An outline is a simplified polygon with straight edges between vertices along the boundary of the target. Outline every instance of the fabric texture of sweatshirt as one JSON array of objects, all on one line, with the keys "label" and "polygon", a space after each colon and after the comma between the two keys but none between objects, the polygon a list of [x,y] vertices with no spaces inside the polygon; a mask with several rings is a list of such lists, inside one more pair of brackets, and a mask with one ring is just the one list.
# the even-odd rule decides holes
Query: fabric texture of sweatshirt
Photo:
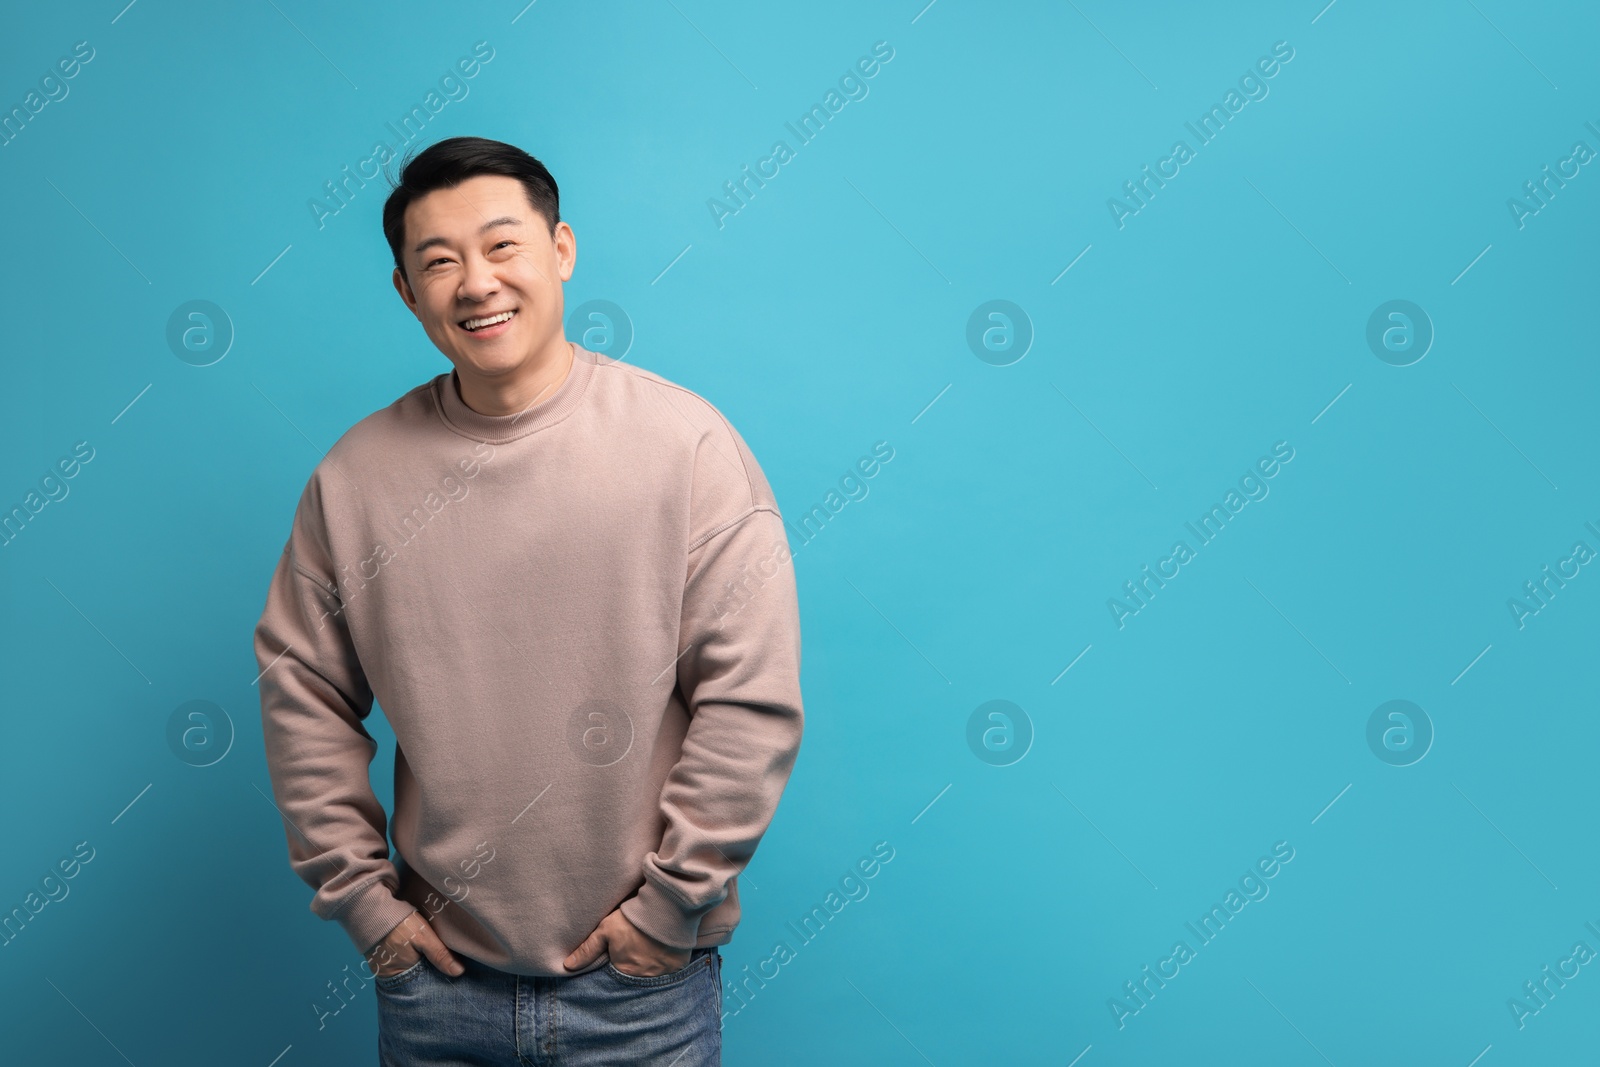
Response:
[{"label": "fabric texture of sweatshirt", "polygon": [[[463,403],[454,371],[441,374],[352,426],[315,468],[301,496],[254,635],[266,756],[294,872],[314,889],[311,912],[339,922],[363,954],[414,910],[424,913],[447,947],[493,967],[522,975],[567,976],[562,962],[613,908],[655,939],[679,948],[727,944],[740,916],[737,878],[769,824],[796,757],[802,732],[799,611],[787,533],[770,486],[742,438],[710,402],[658,375],[574,346],[570,371],[555,391],[519,415],[486,416]],[[376,701],[396,735],[392,828],[368,778],[377,746],[365,723]]]}]

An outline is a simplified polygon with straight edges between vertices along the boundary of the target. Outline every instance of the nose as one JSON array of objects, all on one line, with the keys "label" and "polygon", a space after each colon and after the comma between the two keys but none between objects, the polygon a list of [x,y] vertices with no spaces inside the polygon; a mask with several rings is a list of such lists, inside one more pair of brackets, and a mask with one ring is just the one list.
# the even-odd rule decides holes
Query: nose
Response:
[{"label": "nose", "polygon": [[482,257],[474,255],[467,257],[464,263],[460,289],[461,298],[469,302],[480,303],[498,289],[498,281],[495,275],[492,264]]}]

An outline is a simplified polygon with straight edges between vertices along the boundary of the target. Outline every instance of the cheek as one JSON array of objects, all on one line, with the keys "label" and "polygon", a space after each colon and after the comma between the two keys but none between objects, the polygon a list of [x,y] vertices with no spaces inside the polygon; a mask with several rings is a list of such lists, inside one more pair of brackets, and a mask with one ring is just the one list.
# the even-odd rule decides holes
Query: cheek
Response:
[{"label": "cheek", "polygon": [[416,301],[418,313],[425,319],[438,319],[451,304],[448,289],[440,284],[441,279],[434,277],[423,277],[413,284],[413,294]]},{"label": "cheek", "polygon": [[419,312],[424,323],[430,329],[445,332],[454,332],[456,324],[454,307],[455,302],[446,286],[436,285],[418,294]]},{"label": "cheek", "polygon": [[524,252],[517,274],[519,284],[531,291],[546,293],[559,290],[561,282],[568,279],[571,273],[570,265],[563,265],[555,249],[551,248]]}]

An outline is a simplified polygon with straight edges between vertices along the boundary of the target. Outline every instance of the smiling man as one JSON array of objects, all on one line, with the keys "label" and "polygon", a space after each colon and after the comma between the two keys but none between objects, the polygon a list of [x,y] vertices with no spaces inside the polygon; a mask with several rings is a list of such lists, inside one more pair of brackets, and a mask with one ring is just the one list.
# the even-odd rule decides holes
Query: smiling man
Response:
[{"label": "smiling man", "polygon": [[[559,216],[557,185],[541,163],[516,147],[479,138],[449,138],[407,161],[382,213],[399,296],[452,367],[353,425],[315,468],[302,494],[255,633],[267,761],[294,871],[314,889],[311,911],[340,923],[376,973],[380,1058],[385,1065],[657,1064],[690,1067],[720,1063],[721,954],[739,919],[738,877],[766,830],[797,755],[802,729],[798,600],[784,525],[768,482],[742,438],[711,403],[656,374],[588,351],[563,338],[563,287],[576,265],[575,233]],[[396,733],[393,834],[367,777],[377,746],[364,725],[376,702]],[[745,599],[736,616],[719,607],[732,593]]]}]

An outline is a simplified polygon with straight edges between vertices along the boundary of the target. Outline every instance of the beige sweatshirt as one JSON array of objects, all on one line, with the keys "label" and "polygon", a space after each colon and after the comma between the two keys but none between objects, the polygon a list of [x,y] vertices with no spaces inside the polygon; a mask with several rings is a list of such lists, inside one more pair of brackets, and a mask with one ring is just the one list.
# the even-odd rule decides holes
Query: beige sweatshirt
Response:
[{"label": "beige sweatshirt", "polygon": [[[741,436],[708,401],[652,372],[575,347],[570,372],[555,391],[520,415],[486,416],[464,405],[453,371],[438,376],[352,426],[317,466],[303,491],[255,633],[266,757],[294,871],[315,890],[310,910],[340,923],[363,953],[414,910],[423,912],[451,950],[518,975],[567,975],[562,962],[613,908],[656,939],[678,948],[726,944],[740,916],[737,878],[767,827],[798,752],[802,728],[799,619],[794,575],[784,524],[767,481]],[[384,812],[368,781],[376,746],[364,723],[376,699],[396,735],[392,862]]]}]

